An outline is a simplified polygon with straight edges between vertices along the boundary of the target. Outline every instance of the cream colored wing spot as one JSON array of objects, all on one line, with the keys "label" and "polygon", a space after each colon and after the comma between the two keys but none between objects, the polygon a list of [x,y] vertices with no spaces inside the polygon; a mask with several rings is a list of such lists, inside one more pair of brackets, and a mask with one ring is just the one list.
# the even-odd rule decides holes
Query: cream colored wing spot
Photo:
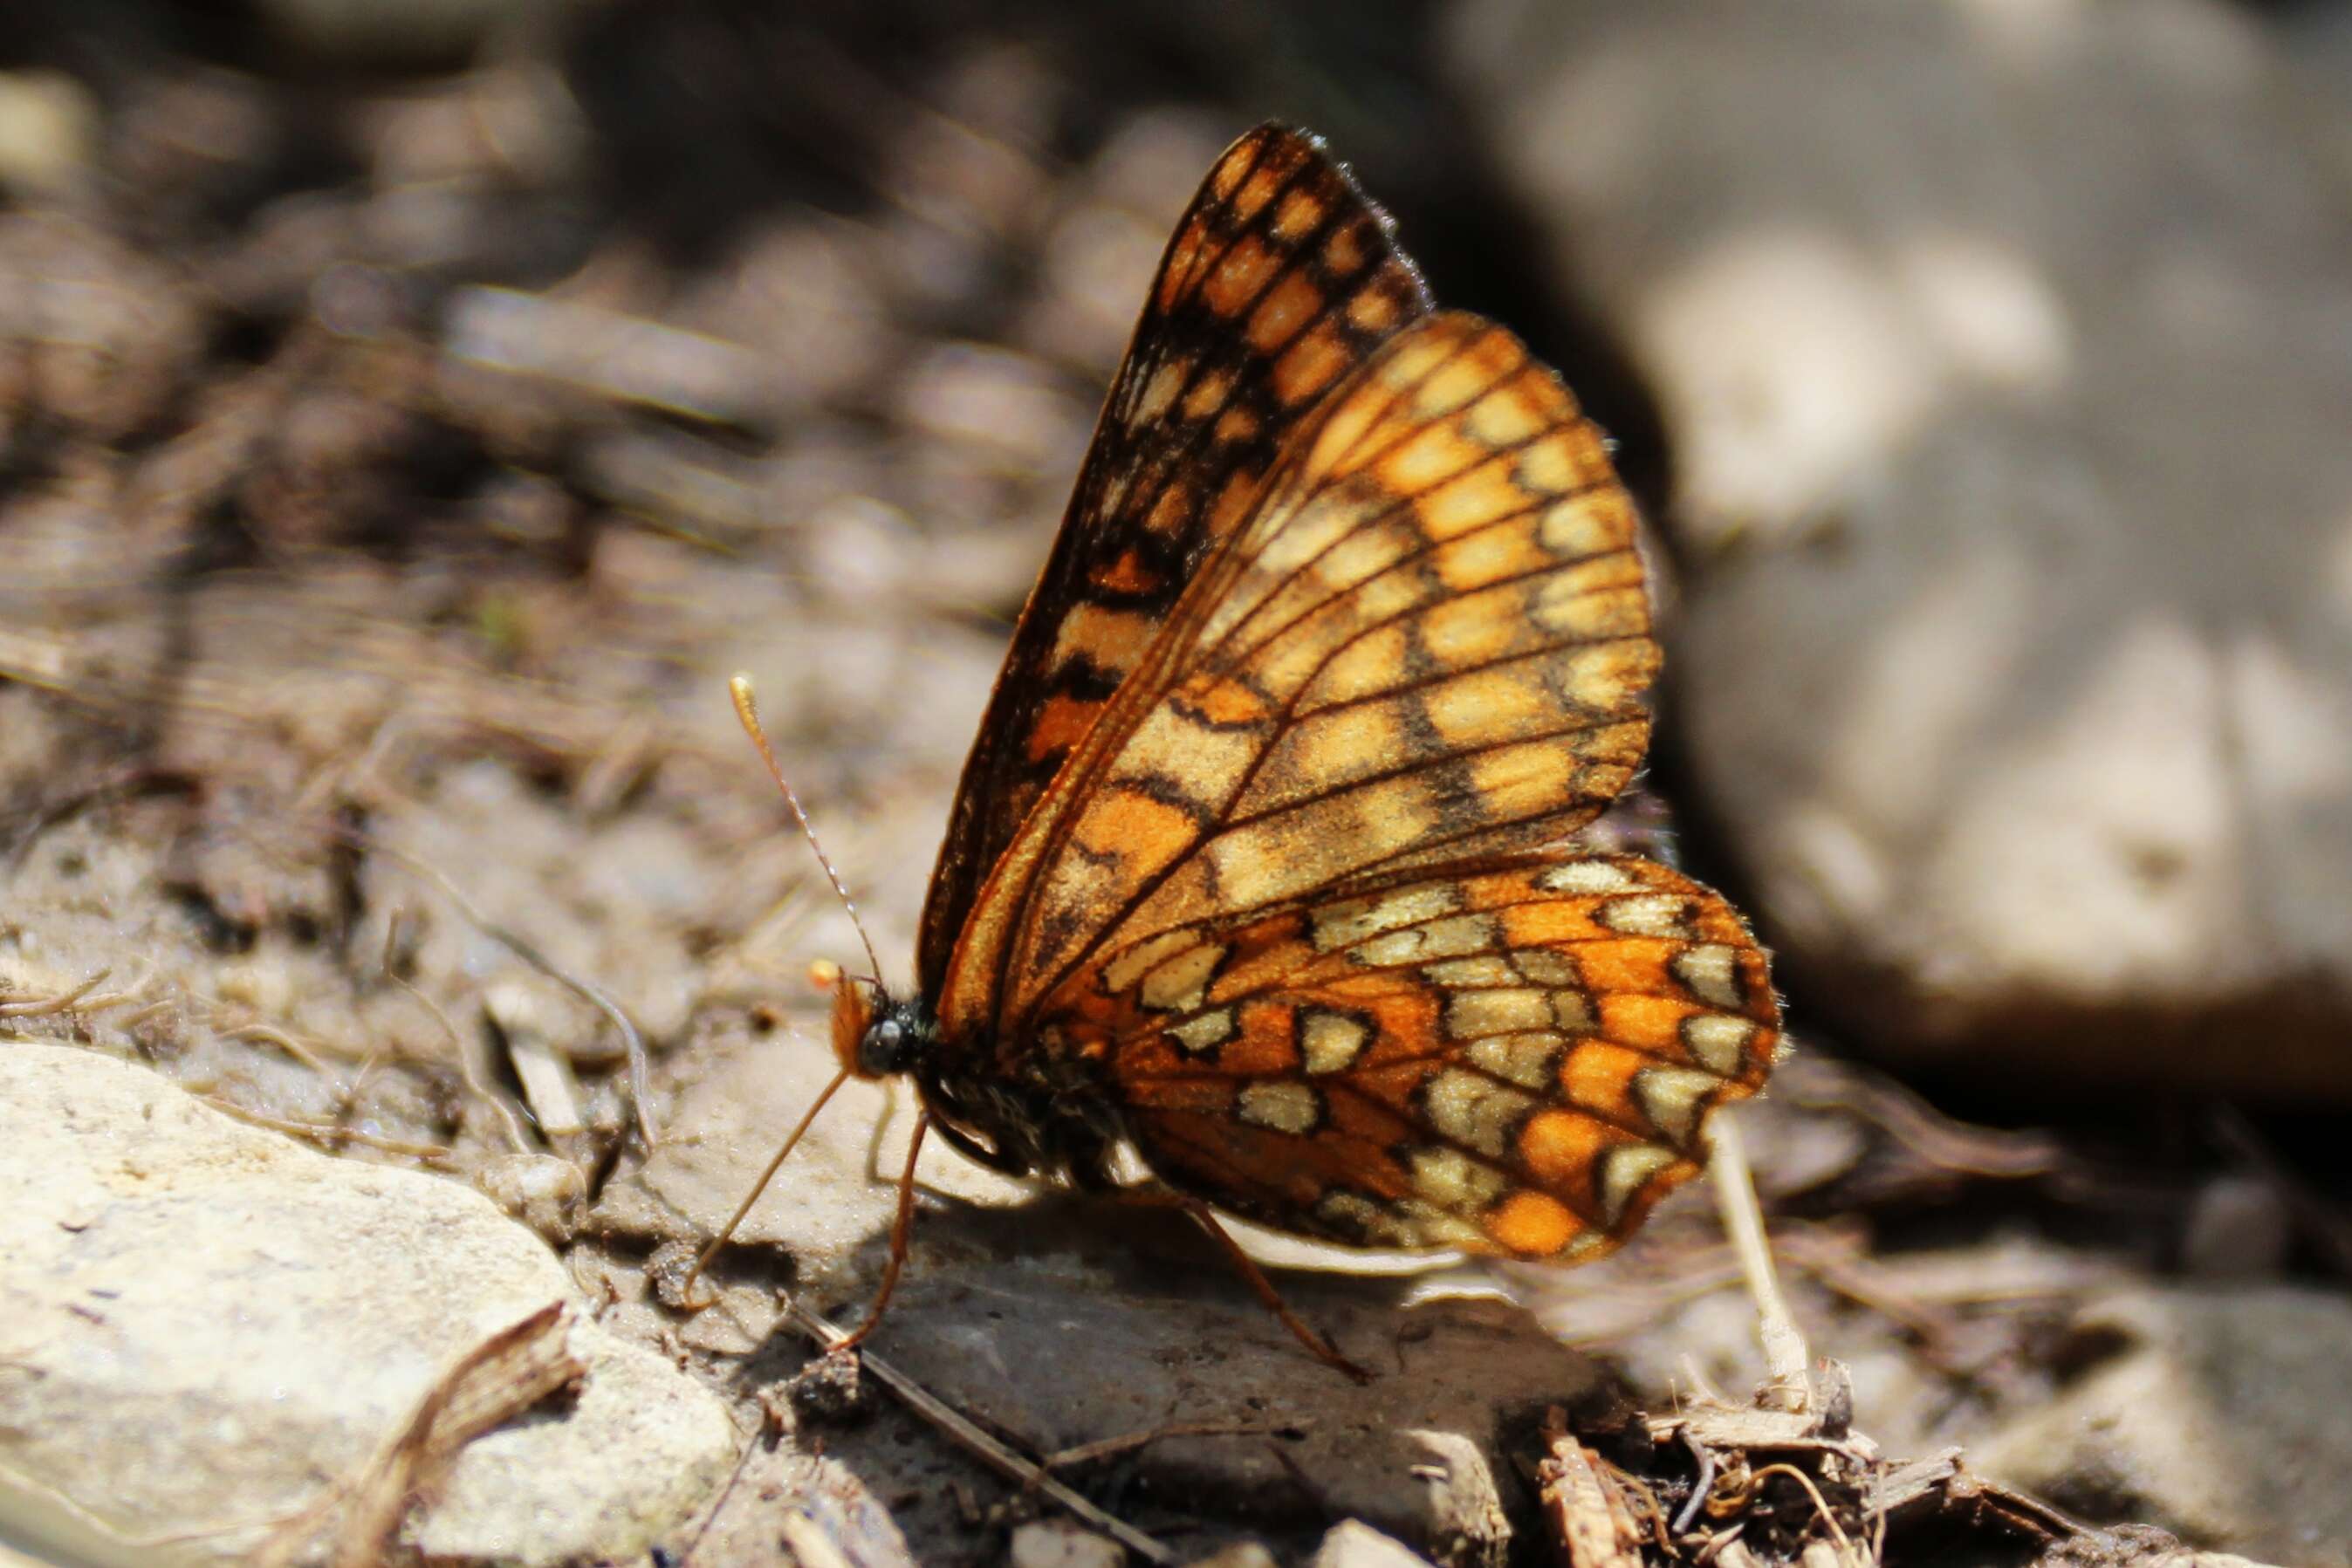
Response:
[{"label": "cream colored wing spot", "polygon": [[1465,1051],[1466,1060],[1483,1071],[1538,1092],[1555,1091],[1557,1068],[1565,1041],[1560,1036],[1541,1030],[1519,1034],[1490,1037],[1474,1041]]},{"label": "cream colored wing spot", "polygon": [[1160,421],[1172,405],[1189,373],[1190,361],[1172,359],[1159,366],[1146,384],[1128,420],[1130,429],[1146,430]]},{"label": "cream colored wing spot", "polygon": [[1520,949],[1512,953],[1511,961],[1519,975],[1528,981],[1558,989],[1580,990],[1583,982],[1580,969],[1569,956],[1549,948],[1531,947]]},{"label": "cream colored wing spot", "polygon": [[1157,967],[1144,977],[1139,995],[1144,1008],[1156,1012],[1189,1011],[1202,1005],[1213,973],[1228,951],[1221,945],[1202,945],[1192,947]]},{"label": "cream colored wing spot", "polygon": [[1388,967],[1471,954],[1489,953],[1499,945],[1499,931],[1492,915],[1472,914],[1440,919],[1379,936],[1356,946],[1349,955],[1359,962],[1374,967]]},{"label": "cream colored wing spot", "polygon": [[1662,1065],[1644,1068],[1633,1074],[1632,1091],[1643,1113],[1682,1147],[1691,1147],[1708,1096],[1722,1085],[1722,1080],[1710,1072]]},{"label": "cream colored wing spot", "polygon": [[1693,935],[1689,925],[1690,903],[1679,894],[1654,893],[1634,894],[1612,900],[1599,908],[1597,919],[1609,928],[1627,936],[1688,940]]},{"label": "cream colored wing spot", "polygon": [[1702,944],[1677,954],[1670,964],[1675,977],[1697,998],[1717,1008],[1736,1010],[1744,1007],[1747,1001],[1737,975],[1735,949],[1723,944]]},{"label": "cream colored wing spot", "polygon": [[1425,980],[1450,990],[1509,987],[1517,984],[1521,977],[1507,958],[1498,954],[1486,953],[1474,956],[1450,959],[1426,964],[1421,971]]},{"label": "cream colored wing spot", "polygon": [[1370,1243],[1410,1247],[1421,1244],[1421,1238],[1386,1207],[1353,1191],[1337,1190],[1325,1194],[1316,1206],[1316,1212],[1325,1222],[1342,1234],[1354,1235]]},{"label": "cream colored wing spot", "polygon": [[1185,1052],[1195,1055],[1210,1053],[1234,1038],[1238,1033],[1235,1009],[1224,1007],[1168,1028],[1165,1032],[1176,1040]]},{"label": "cream colored wing spot", "polygon": [[1413,1150],[1411,1158],[1412,1181],[1415,1196],[1440,1209],[1462,1216],[1475,1215],[1487,1207],[1510,1184],[1501,1170],[1472,1158],[1457,1149],[1440,1147]]},{"label": "cream colored wing spot", "polygon": [[1171,956],[1197,946],[1200,939],[1193,932],[1181,928],[1163,933],[1130,947],[1108,963],[1102,970],[1104,992],[1112,995],[1121,995],[1135,988],[1144,976]]},{"label": "cream colored wing spot", "polygon": [[1549,993],[1539,989],[1522,988],[1457,992],[1447,998],[1444,1025],[1449,1039],[1465,1042],[1486,1036],[1553,1028],[1557,1021]]},{"label": "cream colored wing spot", "polygon": [[1638,884],[1629,872],[1614,862],[1600,860],[1570,861],[1547,870],[1535,878],[1536,885],[1546,890],[1570,895],[1611,895],[1632,892]]},{"label": "cream colored wing spot", "polygon": [[1633,1143],[1615,1145],[1601,1155],[1600,1192],[1604,1224],[1613,1228],[1619,1225],[1628,1206],[1652,1176],[1675,1161],[1677,1157],[1672,1151],[1654,1144]]},{"label": "cream colored wing spot", "polygon": [[1457,911],[1460,902],[1459,889],[1452,883],[1430,883],[1370,900],[1354,900],[1317,909],[1312,913],[1313,940],[1317,951],[1328,952],[1349,946],[1387,931],[1432,920]]},{"label": "cream colored wing spot", "polygon": [[1292,1134],[1303,1135],[1313,1132],[1322,1118],[1322,1101],[1318,1092],[1307,1084],[1287,1081],[1255,1082],[1244,1087],[1237,1097],[1237,1115],[1244,1123]]},{"label": "cream colored wing spot", "polygon": [[1685,1045],[1702,1066],[1723,1078],[1738,1078],[1743,1073],[1747,1051],[1759,1027],[1748,1019],[1723,1014],[1696,1014],[1683,1020],[1679,1030]]},{"label": "cream colored wing spot", "polygon": [[1307,1073],[1317,1075],[1342,1072],[1351,1067],[1371,1038],[1371,1028],[1361,1019],[1325,1009],[1308,1009],[1300,1012],[1299,1035],[1302,1058]]},{"label": "cream colored wing spot", "polygon": [[1429,1248],[1452,1247],[1475,1252],[1491,1250],[1484,1232],[1472,1222],[1416,1197],[1399,1199],[1395,1207],[1402,1221],[1414,1238],[1412,1245]]},{"label": "cream colored wing spot", "polygon": [[1537,1103],[1530,1095],[1498,1083],[1480,1073],[1450,1069],[1436,1073],[1423,1091],[1424,1112],[1430,1124],[1446,1137],[1492,1158],[1502,1158],[1508,1151],[1514,1128]]}]

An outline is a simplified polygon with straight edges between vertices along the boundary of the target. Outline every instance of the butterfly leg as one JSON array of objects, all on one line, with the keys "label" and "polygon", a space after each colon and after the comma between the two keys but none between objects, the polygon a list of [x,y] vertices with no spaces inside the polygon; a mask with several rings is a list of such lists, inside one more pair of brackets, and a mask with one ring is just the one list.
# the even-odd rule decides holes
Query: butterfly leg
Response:
[{"label": "butterfly leg", "polygon": [[1342,1354],[1330,1340],[1305,1322],[1288,1305],[1266,1274],[1220,1224],[1209,1205],[1195,1197],[1156,1186],[1127,1187],[1119,1192],[1120,1199],[1153,1207],[1177,1208],[1187,1214],[1216,1242],[1225,1257],[1263,1305],[1317,1358],[1360,1384],[1371,1382],[1372,1375]]},{"label": "butterfly leg", "polygon": [[917,1162],[931,1121],[929,1112],[919,1113],[913,1126],[909,1146],[899,1181],[898,1203],[891,1231],[889,1251],[883,1277],[866,1316],[857,1328],[833,1348],[835,1352],[850,1350],[864,1341],[877,1327],[898,1280],[908,1249],[915,1203]]}]

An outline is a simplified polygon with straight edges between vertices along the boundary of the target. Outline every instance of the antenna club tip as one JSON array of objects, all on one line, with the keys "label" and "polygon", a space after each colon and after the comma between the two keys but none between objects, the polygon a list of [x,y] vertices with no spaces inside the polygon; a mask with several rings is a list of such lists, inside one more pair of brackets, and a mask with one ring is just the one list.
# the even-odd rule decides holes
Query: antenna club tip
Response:
[{"label": "antenna club tip", "polygon": [[842,981],[842,971],[838,964],[829,959],[821,958],[811,961],[807,969],[807,979],[813,988],[821,992],[829,992]]}]

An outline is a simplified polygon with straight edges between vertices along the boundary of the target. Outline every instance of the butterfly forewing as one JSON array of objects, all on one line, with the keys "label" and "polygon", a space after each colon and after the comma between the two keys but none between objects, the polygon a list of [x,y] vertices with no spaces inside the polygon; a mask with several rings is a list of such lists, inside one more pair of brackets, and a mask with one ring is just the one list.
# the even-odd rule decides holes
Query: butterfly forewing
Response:
[{"label": "butterfly forewing", "polygon": [[1071,1050],[1103,1052],[1137,1147],[1164,1179],[1221,1207],[1290,1231],[1353,1245],[1453,1248],[1531,1258],[1592,1256],[1616,1243],[1705,1158],[1700,1129],[1709,1110],[1760,1088],[1777,1051],[1777,1012],[1762,956],[1724,901],[1669,869],[1633,858],[1527,856],[1398,882],[1354,897],[1166,933],[1092,973],[1093,991],[1052,1025]]},{"label": "butterfly forewing", "polygon": [[1648,727],[1641,698],[1656,666],[1631,507],[1611,473],[1601,441],[1559,382],[1501,328],[1454,313],[1428,318],[1394,338],[1340,390],[1239,537],[1207,563],[1131,686],[1111,707],[1008,851],[965,936],[941,1004],[951,1031],[984,1007],[1018,1034],[1098,953],[1147,939],[1156,931],[1339,889],[1370,873],[1531,846],[1574,830],[1619,793],[1640,762]]},{"label": "butterfly forewing", "polygon": [[1419,277],[1391,243],[1388,221],[1312,137],[1270,124],[1246,134],[1222,156],[1176,228],[1104,409],[1053,552],[1025,608],[962,778],[924,915],[919,965],[924,993],[938,995],[982,883],[1046,786],[1149,648],[1206,553],[1254,515],[1267,478],[1322,397],[1387,339],[1429,308]]}]

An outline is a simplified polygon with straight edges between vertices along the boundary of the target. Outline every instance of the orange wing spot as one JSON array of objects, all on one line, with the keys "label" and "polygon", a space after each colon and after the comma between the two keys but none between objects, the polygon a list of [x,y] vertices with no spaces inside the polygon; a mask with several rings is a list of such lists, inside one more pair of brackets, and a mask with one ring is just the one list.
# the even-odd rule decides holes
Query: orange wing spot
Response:
[{"label": "orange wing spot", "polygon": [[1550,900],[1518,904],[1500,910],[1507,945],[1514,948],[1549,947],[1622,938],[1592,920],[1592,905],[1582,901]]},{"label": "orange wing spot", "polygon": [[1613,1139],[1603,1124],[1588,1115],[1562,1110],[1546,1110],[1530,1118],[1518,1134],[1518,1154],[1527,1169],[1549,1190],[1565,1195],[1580,1208],[1591,1207],[1593,1160]]},{"label": "orange wing spot", "polygon": [[1321,196],[1307,189],[1296,189],[1284,197],[1272,225],[1274,235],[1286,245],[1295,245],[1314,230],[1323,220],[1328,210],[1328,204]]},{"label": "orange wing spot", "polygon": [[1183,704],[1214,724],[1237,725],[1258,723],[1269,716],[1265,701],[1243,683],[1228,677],[1200,680],[1189,684],[1180,697]]},{"label": "orange wing spot", "polygon": [[1677,945],[1659,940],[1622,938],[1596,944],[1580,951],[1578,960],[1585,983],[1596,991],[1607,993],[1646,993],[1669,992],[1680,988],[1667,967]]},{"label": "orange wing spot", "polygon": [[1108,592],[1137,595],[1151,592],[1159,587],[1160,580],[1144,562],[1139,551],[1130,549],[1105,565],[1097,568],[1089,576],[1090,582],[1098,589]]},{"label": "orange wing spot", "polygon": [[1397,496],[1417,495],[1465,472],[1486,455],[1482,448],[1463,439],[1451,425],[1439,423],[1424,426],[1380,462],[1376,470],[1383,489]]},{"label": "orange wing spot", "polygon": [[1202,285],[1202,296],[1212,311],[1221,318],[1235,318],[1250,306],[1267,277],[1280,263],[1255,235],[1244,235],[1229,249]]},{"label": "orange wing spot", "polygon": [[1244,1005],[1241,1009],[1241,1035],[1221,1047],[1217,1059],[1218,1070],[1239,1076],[1260,1077],[1296,1071],[1300,1064],[1297,1047],[1295,1009],[1286,1004],[1266,1002]]},{"label": "orange wing spot", "polygon": [[1231,202],[1236,221],[1246,222],[1265,207],[1281,187],[1288,172],[1286,168],[1263,165],[1253,172]]},{"label": "orange wing spot", "polygon": [[1632,1086],[1635,1074],[1654,1061],[1640,1053],[1600,1040],[1585,1040],[1569,1051],[1559,1069],[1561,1086],[1572,1104],[1629,1122],[1638,1122],[1643,1117],[1633,1096]]},{"label": "orange wing spot", "polygon": [[1087,601],[1075,605],[1064,620],[1054,652],[1054,667],[1058,668],[1075,657],[1083,657],[1100,670],[1122,674],[1134,666],[1156,629],[1152,618],[1140,612],[1117,610]]},{"label": "orange wing spot", "polygon": [[1585,1228],[1567,1207],[1547,1194],[1527,1189],[1515,1192],[1483,1219],[1484,1227],[1500,1248],[1523,1257],[1549,1257],[1564,1249]]},{"label": "orange wing spot", "polygon": [[1255,439],[1263,425],[1257,416],[1246,408],[1237,404],[1225,410],[1219,419],[1215,430],[1215,436],[1220,442],[1239,443]]},{"label": "orange wing spot", "polygon": [[1192,484],[1181,477],[1170,477],[1142,524],[1149,531],[1164,538],[1173,538],[1181,535],[1189,525],[1195,500],[1195,493]]},{"label": "orange wing spot", "polygon": [[1184,398],[1182,408],[1185,415],[1194,421],[1205,419],[1223,406],[1232,394],[1235,377],[1230,370],[1205,372]]},{"label": "orange wing spot", "polygon": [[1302,272],[1292,272],[1275,287],[1257,306],[1244,330],[1250,346],[1263,353],[1275,352],[1294,337],[1324,308],[1325,297],[1315,282]]},{"label": "orange wing spot", "polygon": [[1090,729],[1103,708],[1100,701],[1057,695],[1048,699],[1036,719],[1028,738],[1027,752],[1031,761],[1038,761],[1075,747]]},{"label": "orange wing spot", "polygon": [[1094,856],[1118,859],[1131,876],[1146,876],[1176,858],[1198,838],[1199,831],[1191,815],[1181,809],[1136,790],[1113,788],[1099,794],[1087,805],[1076,831],[1077,840]]},{"label": "orange wing spot", "polygon": [[1393,329],[1402,318],[1398,301],[1378,289],[1366,289],[1357,293],[1348,303],[1345,313],[1349,323],[1360,330],[1370,333],[1384,333]]},{"label": "orange wing spot", "polygon": [[1328,321],[1317,326],[1283,352],[1273,367],[1272,379],[1276,398],[1286,406],[1295,406],[1320,394],[1351,364],[1351,356],[1344,340]]},{"label": "orange wing spot", "polygon": [[1682,1021],[1700,1010],[1691,1004],[1666,997],[1598,992],[1600,1032],[1609,1040],[1674,1061],[1683,1061],[1688,1054],[1679,1036]]},{"label": "orange wing spot", "polygon": [[1159,277],[1156,301],[1159,310],[1164,314],[1180,302],[1192,282],[1192,274],[1199,260],[1207,237],[1208,228],[1204,217],[1195,217],[1184,226],[1171,246],[1162,271]]},{"label": "orange wing spot", "polygon": [[[1360,224],[1352,223],[1335,231],[1323,243],[1320,248],[1321,259],[1332,274],[1342,277],[1352,277],[1363,267],[1367,256]],[[1366,290],[1367,297],[1374,291]]]},{"label": "orange wing spot", "polygon": [[1236,473],[1228,479],[1210,511],[1209,527],[1213,536],[1222,537],[1238,528],[1253,508],[1261,488],[1256,476],[1244,473]]}]

